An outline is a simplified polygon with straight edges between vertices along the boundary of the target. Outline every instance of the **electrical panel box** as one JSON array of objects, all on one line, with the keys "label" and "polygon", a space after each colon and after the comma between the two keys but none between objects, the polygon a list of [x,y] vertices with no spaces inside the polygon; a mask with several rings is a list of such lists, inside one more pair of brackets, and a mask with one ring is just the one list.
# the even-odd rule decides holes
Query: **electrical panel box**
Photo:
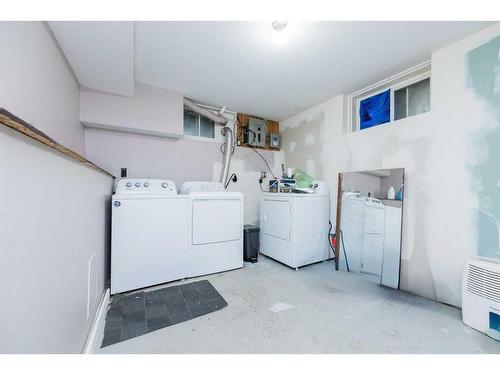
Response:
[{"label": "electrical panel box", "polygon": [[265,120],[251,117],[249,117],[248,122],[248,144],[253,146],[257,146],[266,147],[267,125]]},{"label": "electrical panel box", "polygon": [[273,148],[279,148],[280,146],[280,136],[279,134],[271,133],[269,136],[269,146]]},{"label": "electrical panel box", "polygon": [[238,146],[246,147],[250,147],[272,151],[278,151],[280,148],[280,143],[279,122],[241,113],[238,113],[235,134]]}]

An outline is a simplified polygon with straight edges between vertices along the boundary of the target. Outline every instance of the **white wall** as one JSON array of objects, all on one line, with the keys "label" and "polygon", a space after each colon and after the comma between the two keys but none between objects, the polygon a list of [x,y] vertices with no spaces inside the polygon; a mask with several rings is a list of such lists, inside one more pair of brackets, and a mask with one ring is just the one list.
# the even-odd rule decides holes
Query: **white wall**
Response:
[{"label": "white wall", "polygon": [[[182,182],[192,180],[219,181],[222,167],[222,154],[220,150],[220,143],[216,142],[187,139],[175,140],[150,136],[87,128],[85,131],[87,158],[119,177],[121,167],[126,167],[130,178],[162,178],[174,180],[179,190]],[[237,147],[231,161],[230,173],[236,173],[238,177],[238,182],[229,184],[228,190],[234,190],[243,192],[245,199],[245,223],[257,223],[259,219],[259,206],[260,188],[257,182],[261,171],[266,171],[267,167],[260,157],[248,148]],[[280,170],[279,154],[276,152],[260,151],[270,164],[275,174]]]},{"label": "white wall", "polygon": [[78,353],[82,351],[107,280],[109,260],[109,203],[113,181],[111,177],[67,158],[56,152],[5,127],[0,127],[0,181],[15,181],[15,183],[1,183],[0,190],[0,297],[2,304],[0,311],[0,353]]},{"label": "white wall", "polygon": [[331,220],[335,220],[337,176],[339,172],[396,168],[405,168],[405,200],[401,281],[401,289],[426,297],[459,306],[461,302],[461,276],[465,261],[477,253],[477,182],[471,172],[471,165],[477,164],[482,152],[475,141],[493,121],[482,101],[471,90],[467,77],[467,52],[500,34],[500,24],[497,24],[432,54],[431,103],[431,112],[399,121],[397,126],[381,126],[354,133],[344,133],[346,102],[345,96],[338,96],[282,122],[283,131],[284,157],[289,166],[301,167],[317,178],[327,180],[331,193]]},{"label": "white wall", "polygon": [[84,154],[84,142],[83,129],[79,120],[79,86],[45,24],[41,22],[0,22],[0,43],[3,52],[0,61],[0,106],[38,128],[63,145],[79,153]]},{"label": "white wall", "polygon": [[135,88],[135,93],[133,97],[128,97],[87,90],[82,90],[80,94],[80,119],[84,126],[88,126],[114,130],[118,130],[144,134],[180,138],[183,133],[183,95],[173,91],[156,88],[152,86],[136,83]]},{"label": "white wall", "polygon": [[[83,348],[100,299],[104,291],[109,258],[108,205],[113,182],[111,177],[74,161],[0,124],[0,298],[2,305],[0,312],[0,353],[80,353]],[[0,105],[44,132],[52,138],[80,153],[84,151],[84,133],[79,121],[79,87],[42,22],[0,22],[0,42],[4,52],[0,61]]]}]

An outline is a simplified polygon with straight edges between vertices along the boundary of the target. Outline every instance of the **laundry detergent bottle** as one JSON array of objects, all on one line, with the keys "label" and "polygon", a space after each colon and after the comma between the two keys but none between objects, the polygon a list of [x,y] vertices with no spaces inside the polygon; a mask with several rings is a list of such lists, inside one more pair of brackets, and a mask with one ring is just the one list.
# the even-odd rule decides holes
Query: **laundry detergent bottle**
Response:
[{"label": "laundry detergent bottle", "polygon": [[387,192],[387,199],[394,200],[395,198],[395,189],[392,185],[391,188],[390,186]]},{"label": "laundry detergent bottle", "polygon": [[404,190],[404,185],[402,184],[399,191],[397,193],[395,199],[398,200],[402,201],[403,200]]}]

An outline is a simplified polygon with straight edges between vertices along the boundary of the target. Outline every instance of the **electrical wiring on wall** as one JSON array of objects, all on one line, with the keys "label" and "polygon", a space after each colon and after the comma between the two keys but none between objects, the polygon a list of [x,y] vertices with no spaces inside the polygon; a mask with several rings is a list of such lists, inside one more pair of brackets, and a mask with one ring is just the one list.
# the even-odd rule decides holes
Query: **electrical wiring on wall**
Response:
[{"label": "electrical wiring on wall", "polygon": [[248,147],[260,156],[265,163],[269,171],[273,177],[275,180],[276,178],[276,177],[272,171],[267,161],[257,150],[252,147]]}]

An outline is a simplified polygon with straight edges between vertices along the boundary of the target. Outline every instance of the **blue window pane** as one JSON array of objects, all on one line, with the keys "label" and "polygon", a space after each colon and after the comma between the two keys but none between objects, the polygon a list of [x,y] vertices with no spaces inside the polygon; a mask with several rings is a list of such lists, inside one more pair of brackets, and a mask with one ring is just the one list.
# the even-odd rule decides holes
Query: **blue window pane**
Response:
[{"label": "blue window pane", "polygon": [[500,331],[500,315],[494,313],[490,311],[489,314],[489,328],[492,329],[497,330],[499,333]]},{"label": "blue window pane", "polygon": [[360,102],[359,116],[360,118],[360,129],[366,129],[378,125],[389,122],[390,120],[390,89],[386,91],[362,100]]}]

